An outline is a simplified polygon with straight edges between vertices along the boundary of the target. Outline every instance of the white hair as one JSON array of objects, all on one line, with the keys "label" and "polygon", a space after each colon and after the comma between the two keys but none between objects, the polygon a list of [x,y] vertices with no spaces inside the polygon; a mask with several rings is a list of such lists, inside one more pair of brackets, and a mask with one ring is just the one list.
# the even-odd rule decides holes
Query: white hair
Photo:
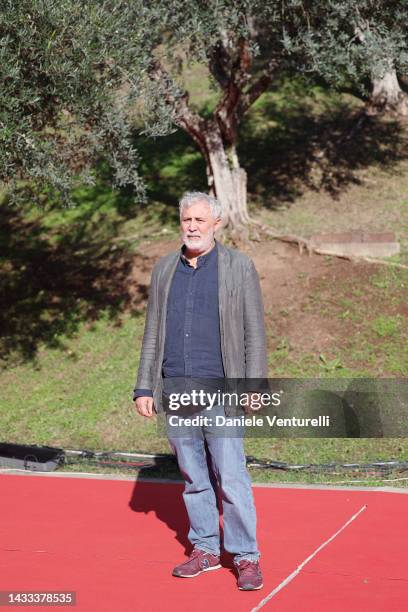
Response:
[{"label": "white hair", "polygon": [[184,209],[188,208],[194,204],[194,203],[201,202],[207,203],[210,207],[213,218],[217,218],[222,216],[222,208],[220,202],[214,197],[202,192],[197,191],[193,191],[184,193],[179,203],[179,211],[181,216],[184,210]]}]

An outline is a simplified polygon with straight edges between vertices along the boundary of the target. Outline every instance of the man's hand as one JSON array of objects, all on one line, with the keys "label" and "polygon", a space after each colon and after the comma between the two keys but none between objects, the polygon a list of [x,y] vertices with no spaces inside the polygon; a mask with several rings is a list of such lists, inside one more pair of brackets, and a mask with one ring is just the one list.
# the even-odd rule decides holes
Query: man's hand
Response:
[{"label": "man's hand", "polygon": [[150,418],[154,415],[154,405],[153,398],[149,396],[143,396],[136,398],[135,403],[136,409],[139,415]]},{"label": "man's hand", "polygon": [[251,415],[259,411],[262,407],[259,403],[259,393],[253,392],[254,393],[249,393],[249,405],[245,406],[244,405],[244,410],[245,414],[250,415]]}]

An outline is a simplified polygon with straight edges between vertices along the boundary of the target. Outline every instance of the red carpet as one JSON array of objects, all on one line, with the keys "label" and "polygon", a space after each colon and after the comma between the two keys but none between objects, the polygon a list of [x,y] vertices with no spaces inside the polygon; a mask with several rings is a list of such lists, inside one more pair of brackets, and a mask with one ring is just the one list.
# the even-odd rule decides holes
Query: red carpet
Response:
[{"label": "red carpet", "polygon": [[[258,517],[258,532],[265,588],[256,592],[239,592],[231,569],[225,568],[204,574],[194,579],[178,579],[171,576],[172,567],[184,559],[187,527],[186,515],[181,496],[182,485],[105,480],[2,474],[0,478],[0,590],[49,591],[77,591],[77,606],[68,609],[87,612],[187,610],[251,611],[324,542],[340,529],[364,504],[368,507],[326,546],[285,586],[261,610],[288,611],[398,611],[406,609],[408,600],[407,527],[408,495],[371,491],[285,489],[275,488],[254,488]],[[43,606],[32,609],[60,610],[64,607]]]}]

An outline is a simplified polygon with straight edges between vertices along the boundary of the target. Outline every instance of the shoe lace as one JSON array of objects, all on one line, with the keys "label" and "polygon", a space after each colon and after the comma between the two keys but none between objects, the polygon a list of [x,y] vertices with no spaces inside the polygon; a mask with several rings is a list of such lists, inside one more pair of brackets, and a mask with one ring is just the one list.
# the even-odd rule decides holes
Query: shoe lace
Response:
[{"label": "shoe lace", "polygon": [[259,570],[258,568],[258,564],[255,562],[248,560],[243,560],[237,564],[239,571],[240,574],[244,574],[250,576],[257,575]]},{"label": "shoe lace", "polygon": [[200,557],[205,554],[203,550],[202,552],[200,549],[193,549],[192,553],[190,555],[189,559],[194,559],[198,557]]}]

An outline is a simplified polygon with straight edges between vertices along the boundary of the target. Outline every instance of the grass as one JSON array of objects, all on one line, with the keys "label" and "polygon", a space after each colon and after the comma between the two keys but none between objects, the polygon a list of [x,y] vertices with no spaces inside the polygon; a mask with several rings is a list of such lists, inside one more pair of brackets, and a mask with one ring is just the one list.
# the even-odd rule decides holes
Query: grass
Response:
[{"label": "grass", "polygon": [[403,320],[401,316],[397,315],[393,317],[389,316],[380,315],[371,323],[373,331],[380,337],[394,337],[402,330]]},{"label": "grass", "polygon": [[352,230],[373,231],[394,231],[400,244],[402,253],[389,259],[397,263],[408,263],[408,125],[391,120],[369,120],[351,136],[356,123],[355,115],[361,108],[361,101],[350,95],[333,95],[318,86],[306,91],[298,81],[280,83],[276,90],[264,94],[252,108],[242,128],[240,150],[242,163],[247,170],[253,212],[261,215],[262,220],[282,233],[296,234],[307,238],[318,232],[338,232]]},{"label": "grass", "polygon": [[[337,276],[328,275],[310,282],[310,292],[300,310],[319,320],[321,326],[331,332],[332,339],[326,353],[302,349],[302,343],[293,344],[288,337],[283,336],[276,340],[270,336],[270,343],[273,347],[269,354],[270,371],[275,377],[288,376],[305,378],[326,376],[355,377],[408,377],[408,332],[406,302],[408,279],[408,270],[383,267],[375,272],[368,266],[359,275]],[[279,315],[284,320],[290,316],[287,310]]]},{"label": "grass", "polygon": [[[265,209],[261,211],[261,220],[283,234],[288,233],[308,238],[321,232],[338,232],[352,230],[362,230],[368,232],[393,231],[400,244],[401,254],[388,258],[390,262],[408,264],[408,162],[402,161],[390,170],[380,167],[370,167],[359,174],[359,185],[353,184],[335,198],[323,190],[319,191],[306,190],[292,202],[283,203],[274,210]],[[322,210],[327,213],[322,215]]]},{"label": "grass", "polygon": [[[322,485],[334,485],[368,486],[372,487],[381,486],[406,487],[407,480],[404,472],[393,470],[381,472],[377,472],[373,469],[362,472],[357,470],[345,470],[313,472],[305,470],[286,471],[281,469],[266,469],[249,467],[249,472],[253,481],[258,483],[295,485],[299,484]],[[58,469],[59,472],[78,473],[91,473],[118,476],[128,478],[165,478],[175,480],[182,480],[175,463],[167,463],[160,466],[149,467],[138,470],[125,469],[121,467],[105,467],[84,461],[76,461],[65,465]]]},{"label": "grass", "polygon": [[[116,245],[124,245],[132,251],[147,240],[153,241],[162,238],[164,233],[177,232],[177,214],[169,209],[165,202],[152,200],[147,205],[136,200],[131,189],[116,190],[110,188],[106,169],[100,168],[95,185],[78,187],[73,193],[73,207],[61,208],[58,202],[49,201],[42,209],[28,205],[24,211],[25,220],[38,225],[41,232],[46,234],[51,243],[63,240],[67,231],[71,232],[79,227],[84,236],[95,235],[95,230],[102,241],[110,241],[114,240]],[[166,232],[162,233],[164,220],[166,224]],[[171,172],[171,166],[163,171]]]},{"label": "grass", "polygon": [[44,444],[77,448],[143,449],[147,447],[158,451],[168,447],[163,442],[155,439],[155,428],[153,424],[135,419],[134,408],[130,399],[136,373],[139,346],[143,329],[143,316],[125,316],[119,321],[112,322],[101,313],[99,320],[92,323],[83,323],[71,337],[60,337],[60,348],[39,350],[35,364],[25,363],[6,370],[1,377],[2,401],[0,415],[2,436],[9,441]]},{"label": "grass", "polygon": [[[2,350],[4,368],[0,377],[0,428],[2,440],[75,448],[169,453],[168,441],[157,436],[155,423],[136,417],[131,399],[145,314],[129,307],[123,292],[136,249],[147,242],[177,235],[177,196],[186,188],[205,188],[205,168],[199,152],[180,130],[168,137],[152,140],[140,138],[141,166],[150,198],[149,206],[136,202],[131,191],[112,192],[102,168],[94,187],[81,187],[75,194],[76,207],[62,210],[50,201],[42,209],[2,210],[5,220],[2,242],[10,256],[2,261],[2,287],[6,300],[3,322],[7,341]],[[282,232],[308,236],[321,231],[355,229],[396,231],[402,252],[391,261],[408,262],[408,162],[403,153],[407,133],[390,121],[368,126],[350,144],[340,144],[352,124],[352,114],[360,105],[353,97],[335,97],[316,87],[308,94],[294,82],[263,96],[255,105],[241,131],[240,157],[248,172],[250,207],[262,221]],[[368,273],[357,284],[354,276],[312,284],[303,311],[332,324],[334,337],[331,350],[303,350],[284,335],[276,340],[271,326],[268,330],[271,347],[269,354],[270,374],[275,377],[315,377],[408,376],[408,342],[405,305],[408,280],[406,271],[386,267]],[[246,454],[296,464],[343,462],[367,463],[377,460],[408,460],[408,446],[404,439],[251,439],[246,440]],[[320,482],[363,479],[366,484],[383,484],[377,474],[320,474],[252,469],[252,477],[259,482]],[[207,83],[193,69],[194,104],[209,111],[215,99]],[[279,313],[282,320],[291,319],[291,308],[284,306]],[[171,473],[158,470],[150,474],[178,476],[177,469]],[[82,465],[80,469],[103,471],[100,467]],[[333,258],[325,259],[329,269]],[[306,282],[305,273],[297,282]],[[76,470],[74,464],[63,469]]]},{"label": "grass", "polygon": [[[169,447],[166,438],[158,437],[154,421],[146,421],[136,415],[130,398],[137,366],[138,350],[143,329],[143,316],[124,315],[120,322],[112,323],[107,316],[101,315],[99,320],[91,324],[84,323],[72,337],[62,337],[59,348],[39,350],[35,365],[27,362],[6,370],[1,376],[0,387],[3,400],[0,409],[1,438],[10,442],[42,444],[66,448],[155,452],[169,453]],[[351,461],[365,463],[376,460],[408,460],[408,447],[403,439],[295,439],[247,438],[246,453],[258,458],[273,459],[294,464],[314,464]],[[295,482],[327,480],[333,476],[283,473],[255,469],[253,473],[258,481],[277,481],[291,479]]]}]

